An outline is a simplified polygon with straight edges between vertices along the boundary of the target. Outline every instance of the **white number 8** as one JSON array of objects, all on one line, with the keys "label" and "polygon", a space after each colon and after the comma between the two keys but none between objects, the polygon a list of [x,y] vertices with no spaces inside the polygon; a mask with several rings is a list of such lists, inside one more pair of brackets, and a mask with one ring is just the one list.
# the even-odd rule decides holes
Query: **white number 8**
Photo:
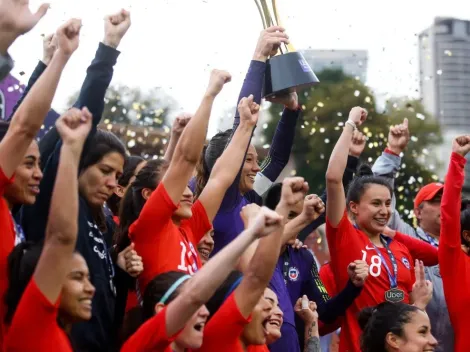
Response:
[{"label": "white number 8", "polygon": [[[381,275],[382,262],[381,258],[377,255],[373,255],[371,258],[369,268],[370,275],[374,277],[377,277]],[[362,251],[363,255],[362,260],[367,262],[367,252],[363,250]]]}]

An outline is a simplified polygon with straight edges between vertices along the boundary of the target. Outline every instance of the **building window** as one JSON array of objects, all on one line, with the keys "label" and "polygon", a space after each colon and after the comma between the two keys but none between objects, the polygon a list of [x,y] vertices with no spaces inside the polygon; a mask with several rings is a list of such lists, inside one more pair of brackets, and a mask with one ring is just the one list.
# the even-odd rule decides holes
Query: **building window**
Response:
[{"label": "building window", "polygon": [[5,97],[2,91],[0,89],[0,119],[3,120],[5,119],[5,107],[6,109],[5,102]]}]

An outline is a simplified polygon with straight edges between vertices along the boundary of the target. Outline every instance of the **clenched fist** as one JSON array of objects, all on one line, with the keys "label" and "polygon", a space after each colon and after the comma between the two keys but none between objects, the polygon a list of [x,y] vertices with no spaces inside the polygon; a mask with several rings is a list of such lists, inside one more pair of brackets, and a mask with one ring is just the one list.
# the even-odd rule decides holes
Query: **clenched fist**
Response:
[{"label": "clenched fist", "polygon": [[231,81],[231,74],[225,71],[215,69],[213,70],[212,70],[210,78],[209,85],[206,92],[207,95],[214,98],[220,93],[224,85],[225,84]]},{"label": "clenched fist", "polygon": [[361,287],[364,285],[369,273],[369,267],[367,263],[365,261],[361,260],[355,260],[355,261],[349,264],[348,267],[348,274],[351,281],[356,287]]}]

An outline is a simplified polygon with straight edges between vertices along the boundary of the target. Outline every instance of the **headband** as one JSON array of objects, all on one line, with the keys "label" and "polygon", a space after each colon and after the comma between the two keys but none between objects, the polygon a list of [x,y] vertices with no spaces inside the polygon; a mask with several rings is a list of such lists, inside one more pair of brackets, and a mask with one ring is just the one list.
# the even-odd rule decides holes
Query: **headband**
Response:
[{"label": "headband", "polygon": [[161,299],[159,303],[164,304],[169,298],[176,290],[180,285],[192,277],[189,275],[185,275],[172,284],[172,285],[166,292]]}]

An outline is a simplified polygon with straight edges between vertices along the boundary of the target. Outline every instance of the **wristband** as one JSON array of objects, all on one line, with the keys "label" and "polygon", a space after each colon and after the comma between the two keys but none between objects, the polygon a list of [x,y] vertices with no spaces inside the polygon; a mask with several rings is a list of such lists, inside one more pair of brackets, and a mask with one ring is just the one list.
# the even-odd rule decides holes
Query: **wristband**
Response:
[{"label": "wristband", "polygon": [[357,126],[356,125],[352,120],[348,119],[345,124],[351,125],[350,126],[354,129],[352,130],[357,130]]},{"label": "wristband", "polygon": [[400,155],[394,152],[390,149],[387,147],[384,151],[385,153],[397,156],[399,157]]}]

